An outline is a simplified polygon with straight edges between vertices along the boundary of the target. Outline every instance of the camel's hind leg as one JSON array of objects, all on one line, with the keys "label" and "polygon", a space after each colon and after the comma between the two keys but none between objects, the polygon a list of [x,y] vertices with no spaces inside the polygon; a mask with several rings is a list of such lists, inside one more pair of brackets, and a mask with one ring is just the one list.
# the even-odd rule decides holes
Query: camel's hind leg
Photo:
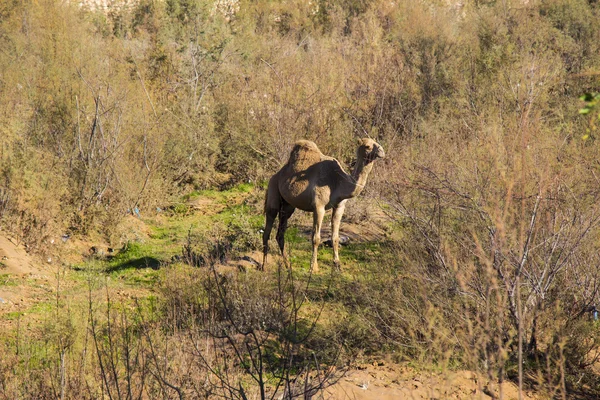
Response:
[{"label": "camel's hind leg", "polygon": [[259,269],[263,271],[266,265],[269,248],[269,243],[270,235],[274,222],[274,221],[278,214],[280,209],[282,200],[276,182],[273,176],[269,183],[265,200],[265,213],[266,221],[263,236],[263,262]]},{"label": "camel's hind leg", "polygon": [[318,251],[318,247],[320,243],[321,237],[321,228],[323,219],[325,212],[325,208],[317,208],[313,214],[313,230],[312,234],[313,250],[311,262],[311,272],[317,272],[319,271],[317,257]]},{"label": "camel's hind leg", "polygon": [[295,210],[295,208],[286,202],[282,198],[282,201],[279,213],[279,226],[277,232],[276,237],[278,244],[286,265],[289,265],[288,259],[285,250],[285,238],[284,236],[287,229],[287,223],[289,218],[291,217]]}]

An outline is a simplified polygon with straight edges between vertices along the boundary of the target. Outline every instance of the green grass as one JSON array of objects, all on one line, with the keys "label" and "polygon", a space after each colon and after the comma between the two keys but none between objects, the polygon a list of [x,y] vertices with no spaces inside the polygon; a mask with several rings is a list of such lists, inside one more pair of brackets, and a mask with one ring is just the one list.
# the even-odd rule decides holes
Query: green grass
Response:
[{"label": "green grass", "polygon": [[[262,189],[257,189],[255,185],[246,183],[238,185],[226,191],[210,190],[195,191],[182,197],[181,201],[185,203],[201,198],[209,200],[202,205],[203,209],[198,211],[191,209],[187,212],[167,214],[167,218],[145,221],[150,229],[150,239],[145,243],[141,245],[144,249],[137,249],[138,257],[152,257],[161,262],[169,261],[173,256],[181,254],[182,248],[190,234],[194,245],[209,242],[216,232],[223,235],[233,231],[259,235],[258,231],[264,226],[264,218],[261,211],[247,202],[251,200],[256,201],[257,197],[262,196]],[[120,261],[112,260],[110,268],[115,268],[114,263]]]},{"label": "green grass", "polygon": [[[264,223],[264,217],[258,204],[264,190],[251,184],[242,184],[225,191],[209,190],[195,191],[183,197],[181,201],[188,201],[202,197],[211,200],[204,205],[210,209],[211,204],[227,204],[214,213],[193,210],[187,215],[172,214],[166,213],[160,218],[144,220],[150,231],[149,238],[142,242],[129,243],[126,248],[108,260],[94,260],[80,267],[76,279],[82,280],[88,273],[108,276],[113,280],[111,284],[152,290],[157,287],[164,276],[163,266],[170,265],[173,255],[180,255],[189,235],[195,250],[201,253],[209,248],[216,234],[226,237],[230,233],[234,233],[235,244],[239,245],[246,240],[254,240],[255,246]],[[375,243],[361,243],[351,242],[348,246],[340,246],[341,272],[334,272],[336,280],[346,281],[355,279],[356,274],[371,269],[370,263],[375,260],[388,263],[392,257],[383,244]],[[298,279],[305,280],[310,272],[312,249],[310,237],[301,227],[293,222],[286,232],[286,243],[294,273]],[[316,301],[335,302],[335,288],[331,288],[330,293],[323,295],[322,291],[329,287],[333,265],[333,248],[320,246],[318,255],[320,274],[312,274],[310,291],[314,293]],[[280,261],[277,245],[273,239],[276,232],[276,227],[272,233],[270,259],[271,263]],[[234,245],[234,255],[242,254],[246,251],[244,245],[238,248]]]},{"label": "green grass", "polygon": [[193,215],[184,219],[178,219],[172,218],[167,221],[153,225],[150,222],[150,230],[151,228],[150,240],[154,245],[160,247],[161,250],[166,253],[170,253],[173,247],[181,244],[186,238],[190,231],[193,233],[202,230],[203,232],[210,223],[210,218],[205,216],[197,216]]},{"label": "green grass", "polygon": [[185,203],[191,202],[198,199],[202,197],[214,200],[218,203],[223,204],[240,194],[249,194],[255,189],[255,185],[251,183],[242,183],[235,186],[230,189],[222,191],[214,189],[201,190],[197,190],[183,196],[181,200]]},{"label": "green grass", "polygon": [[2,316],[2,319],[8,321],[12,320],[13,321],[18,319],[25,315],[33,314],[36,315],[47,315],[55,310],[56,304],[51,300],[39,302],[34,304],[26,310],[14,311],[7,313]]},{"label": "green grass", "polygon": [[[170,263],[173,256],[180,255],[189,235],[193,244],[201,249],[213,238],[215,230],[225,236],[231,231],[239,235],[256,235],[255,240],[259,235],[259,230],[263,227],[264,219],[261,212],[246,202],[250,199],[256,200],[256,196],[262,196],[262,190],[254,185],[246,183],[235,186],[227,191],[210,190],[194,191],[182,197],[181,202],[186,208],[185,212],[177,208],[171,213],[164,213],[162,218],[144,220],[150,231],[149,238],[139,242],[131,242],[122,250],[116,253],[113,257],[91,260],[81,265],[74,266],[74,280],[84,282],[90,274],[104,274],[128,286],[152,289],[160,281],[161,267]],[[196,211],[184,204],[202,197],[209,200],[205,206],[207,210]],[[211,204],[219,205],[218,212],[212,213]],[[244,236],[240,236],[240,240],[244,240]],[[300,242],[300,238],[293,240]]]},{"label": "green grass", "polygon": [[254,214],[252,208],[245,204],[239,204],[227,208],[215,216],[214,222],[221,222],[227,225],[241,225],[245,223],[251,226],[251,227],[259,229],[263,227],[264,223],[264,216]]},{"label": "green grass", "polygon": [[342,252],[339,254],[343,254],[346,258],[354,263],[368,263],[375,259],[378,259],[384,256],[381,245],[378,243],[370,242],[365,243],[350,243],[346,246],[342,246]]},{"label": "green grass", "polygon": [[160,248],[152,243],[143,243],[135,242],[133,243],[129,243],[124,250],[119,252],[107,262],[107,269],[115,269],[124,266],[140,266],[146,264],[143,262],[138,261],[150,257],[158,257],[161,251]]},{"label": "green grass", "polygon": [[[122,250],[110,257],[90,260],[69,270],[65,280],[72,282],[69,287],[62,289],[61,293],[83,304],[87,298],[85,294],[92,284],[92,290],[100,290],[106,285],[115,289],[126,287],[140,290],[142,308],[155,309],[158,301],[153,293],[165,276],[164,267],[170,264],[173,255],[180,255],[190,233],[193,245],[201,252],[214,238],[215,232],[226,237],[230,232],[236,235],[235,241],[255,240],[260,236],[259,231],[264,225],[264,217],[260,206],[264,189],[251,184],[242,184],[225,191],[210,190],[196,191],[182,197],[182,203],[202,197],[209,200],[206,205],[210,212],[211,204],[219,205],[218,211],[213,213],[191,210],[186,214],[174,212],[162,214],[160,218],[144,220],[150,231],[149,237],[143,241],[130,243]],[[308,296],[317,303],[325,301],[331,305],[336,303],[336,284],[331,284],[332,276],[337,283],[352,280],[358,271],[363,271],[369,262],[386,256],[385,248],[376,243],[353,243],[340,248],[342,271],[331,274],[333,266],[333,249],[320,246],[318,254],[320,273],[312,275]],[[286,241],[294,274],[297,279],[304,281],[309,276],[312,247],[310,236],[293,221],[286,233]],[[50,298],[26,310],[26,314],[50,314],[56,306],[55,299]],[[18,284],[17,280],[6,274],[0,276],[0,286],[13,286]],[[280,259],[276,243],[272,240],[270,256],[272,262]],[[24,312],[5,313],[4,319],[18,319]],[[272,233],[273,240],[276,232],[275,228]]]},{"label": "green grass", "polygon": [[32,306],[26,313],[35,314],[45,314],[47,315],[52,312],[56,309],[56,302],[53,300],[49,301],[46,301],[37,303]]},{"label": "green grass", "polygon": [[[301,235],[299,230],[297,226],[289,226],[285,233],[285,240],[291,247],[292,245],[295,247],[300,246],[306,242],[306,246],[310,245],[306,240],[306,238]],[[275,233],[275,228],[273,233]]]},{"label": "green grass", "polygon": [[13,276],[9,274],[0,274],[0,287],[5,286],[17,286],[18,284],[18,280]]},{"label": "green grass", "polygon": [[3,316],[3,319],[9,321],[13,321],[19,319],[23,314],[23,312],[19,311],[15,311],[7,313]]},{"label": "green grass", "polygon": [[143,269],[127,270],[121,271],[118,273],[114,273],[115,277],[119,279],[123,280],[123,282],[131,286],[137,287],[152,288],[160,281],[161,272],[150,268],[141,268]]}]

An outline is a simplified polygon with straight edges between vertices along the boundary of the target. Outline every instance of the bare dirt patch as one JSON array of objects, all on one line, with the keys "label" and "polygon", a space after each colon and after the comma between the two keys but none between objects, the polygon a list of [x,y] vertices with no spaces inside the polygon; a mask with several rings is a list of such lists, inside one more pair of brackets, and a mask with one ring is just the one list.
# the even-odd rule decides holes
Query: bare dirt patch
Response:
[{"label": "bare dirt patch", "polygon": [[151,233],[151,231],[144,221],[139,218],[132,215],[126,215],[117,226],[114,233],[111,238],[111,246],[122,246],[130,242],[135,242],[144,241],[148,239]]},{"label": "bare dirt patch", "polygon": [[0,234],[0,273],[7,274],[17,274],[17,275],[33,273],[39,273],[40,269],[35,267],[33,260],[27,253],[23,247],[18,245],[7,237]]},{"label": "bare dirt patch", "polygon": [[215,215],[221,212],[226,209],[226,205],[217,203],[214,199],[206,197],[199,197],[188,203],[188,204],[193,210],[201,215]]},{"label": "bare dirt patch", "polygon": [[[10,313],[21,312],[41,301],[48,299],[53,290],[55,280],[53,274],[46,269],[42,262],[28,254],[24,248],[6,236],[0,234],[0,317]],[[11,320],[0,323],[0,327],[5,324],[11,324]]]},{"label": "bare dirt patch", "polygon": [[[417,371],[409,367],[395,364],[377,365],[363,365],[350,371],[334,385],[326,390],[326,398],[337,399],[369,400],[374,399],[384,400],[401,399],[478,399],[487,400],[499,396],[499,387],[474,373],[469,371],[455,371],[426,373]],[[505,382],[502,386],[503,398],[509,400],[518,398],[518,390],[515,384],[511,382]],[[523,393],[523,400],[534,400],[538,398],[529,393]]]}]

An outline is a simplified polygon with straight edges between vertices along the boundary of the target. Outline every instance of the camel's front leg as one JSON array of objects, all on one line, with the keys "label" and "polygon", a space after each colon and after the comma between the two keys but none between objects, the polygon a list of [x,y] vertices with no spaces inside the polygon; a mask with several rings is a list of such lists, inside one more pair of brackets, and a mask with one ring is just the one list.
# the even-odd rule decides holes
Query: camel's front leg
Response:
[{"label": "camel's front leg", "polygon": [[340,269],[339,252],[338,253],[339,245],[339,229],[341,221],[345,209],[346,199],[337,205],[337,207],[333,208],[332,215],[332,244],[334,255],[334,266],[336,269]]},{"label": "camel's front leg", "polygon": [[321,237],[320,235],[322,223],[325,212],[325,208],[317,208],[313,214],[313,236],[312,234],[313,250],[311,264],[311,271],[316,272],[319,270],[317,261],[318,247],[320,243]]}]

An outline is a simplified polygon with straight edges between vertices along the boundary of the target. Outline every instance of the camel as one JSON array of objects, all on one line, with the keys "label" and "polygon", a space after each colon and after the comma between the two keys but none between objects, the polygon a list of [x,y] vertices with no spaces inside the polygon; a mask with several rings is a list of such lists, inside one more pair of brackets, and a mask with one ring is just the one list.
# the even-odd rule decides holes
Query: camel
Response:
[{"label": "camel", "polygon": [[285,248],[284,236],[288,220],[297,209],[313,213],[313,222],[312,239],[313,249],[311,263],[311,271],[318,272],[317,252],[321,239],[321,228],[324,215],[326,210],[332,209],[332,244],[334,256],[334,267],[339,270],[340,264],[338,251],[339,243],[339,228],[347,200],[356,196],[362,192],[373,166],[372,161],[385,156],[383,147],[370,138],[359,139],[356,164],[352,174],[347,174],[336,159],[322,154],[314,142],[303,140],[296,142],[291,152],[288,162],[270,179],[265,199],[265,209],[266,221],[263,237],[263,263],[260,269],[264,269],[267,261],[270,234],[276,217],[280,217],[276,239],[285,262],[288,264]]}]

